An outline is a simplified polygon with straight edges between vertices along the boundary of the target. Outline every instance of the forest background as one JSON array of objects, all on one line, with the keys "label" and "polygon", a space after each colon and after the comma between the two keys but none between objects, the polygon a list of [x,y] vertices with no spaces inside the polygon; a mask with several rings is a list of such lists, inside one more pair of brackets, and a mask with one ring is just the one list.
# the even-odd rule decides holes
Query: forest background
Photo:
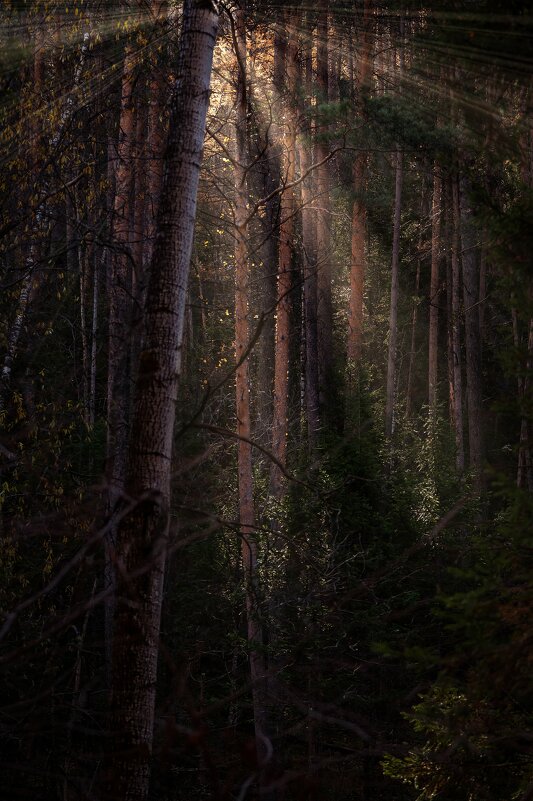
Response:
[{"label": "forest background", "polygon": [[0,196],[0,663],[0,727],[3,797],[36,801],[260,798],[370,801],[526,801],[533,798],[532,666],[533,164],[532,8],[529,3],[488,0],[425,3],[366,0],[284,4],[266,0],[158,0],[46,2],[5,1],[0,12],[1,159]]}]

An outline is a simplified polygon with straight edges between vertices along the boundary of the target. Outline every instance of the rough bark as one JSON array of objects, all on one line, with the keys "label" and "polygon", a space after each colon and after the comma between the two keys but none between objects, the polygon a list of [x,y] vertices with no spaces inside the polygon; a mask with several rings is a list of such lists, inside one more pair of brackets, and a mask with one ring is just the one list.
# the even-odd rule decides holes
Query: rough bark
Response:
[{"label": "rough bark", "polygon": [[112,689],[109,728],[110,737],[104,796],[115,801],[147,801],[152,752],[158,649],[163,580],[169,523],[172,447],[188,282],[213,54],[218,24],[218,10],[214,3],[203,0],[185,0],[179,50],[178,80],[171,108],[171,120],[156,238],[146,302],[144,350],[141,355],[128,459],[126,490],[127,499],[120,504],[117,534],[117,600],[114,631]]}]

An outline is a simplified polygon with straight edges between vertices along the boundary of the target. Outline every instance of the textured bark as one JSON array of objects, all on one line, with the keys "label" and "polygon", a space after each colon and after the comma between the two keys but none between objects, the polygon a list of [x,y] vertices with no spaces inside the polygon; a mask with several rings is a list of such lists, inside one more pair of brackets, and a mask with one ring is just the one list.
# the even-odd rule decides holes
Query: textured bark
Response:
[{"label": "textured bark", "polygon": [[117,601],[114,632],[112,690],[109,729],[110,740],[104,790],[105,797],[117,801],[147,801],[152,749],[162,589],[169,521],[172,445],[188,282],[213,54],[218,24],[218,11],[215,5],[205,0],[187,0],[184,7],[177,73],[180,77],[171,105],[171,120],[156,238],[146,302],[144,350],[141,355],[128,460],[126,491],[129,503],[125,500],[119,505],[120,518],[117,534]]},{"label": "textured bark", "polygon": [[387,437],[392,438],[394,431],[395,402],[397,366],[398,332],[399,269],[400,242],[401,208],[403,180],[403,153],[398,149],[396,155],[394,216],[393,227],[393,242],[391,272],[391,291],[387,372],[385,423],[385,433]]},{"label": "textured bark", "polygon": [[441,206],[442,196],[442,180],[439,166],[435,165],[433,177],[433,194],[431,216],[431,270],[430,285],[428,363],[428,398],[430,415],[435,418],[438,399],[437,395],[438,375],[438,341],[439,319],[440,285],[439,265],[440,259]]},{"label": "textured bark", "polygon": [[[294,111],[294,102],[297,73],[297,51],[296,28],[297,15],[292,13],[288,19],[287,70],[287,92],[284,101],[284,120],[282,170],[282,179],[288,186],[282,191],[280,212],[279,249],[275,344],[274,389],[274,402],[272,432],[272,451],[280,465],[285,465],[287,448],[288,424],[288,399],[290,324],[292,277],[292,264],[295,233],[294,217],[295,213],[295,193],[291,185],[295,178],[296,134],[296,121]],[[283,491],[283,479],[279,468],[273,464],[271,475],[271,492],[274,498],[279,499]]]},{"label": "textured bark", "polygon": [[482,422],[483,412],[482,395],[481,348],[478,305],[479,297],[479,270],[477,262],[477,243],[469,197],[469,186],[467,180],[463,175],[460,180],[460,206],[463,278],[463,288],[465,333],[469,448],[469,463],[474,475],[475,484],[479,492],[483,489],[483,474],[484,448]]}]

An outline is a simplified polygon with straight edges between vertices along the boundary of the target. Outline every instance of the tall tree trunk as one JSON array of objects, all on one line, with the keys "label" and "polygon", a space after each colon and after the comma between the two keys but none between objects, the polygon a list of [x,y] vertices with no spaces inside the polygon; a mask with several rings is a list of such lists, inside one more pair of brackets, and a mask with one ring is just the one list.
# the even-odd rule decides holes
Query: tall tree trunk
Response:
[{"label": "tall tree trunk", "polygon": [[[144,236],[145,245],[144,258],[145,265],[150,266],[155,237],[157,216],[163,177],[163,159],[167,128],[166,113],[166,101],[167,89],[164,70],[155,57],[149,85],[148,114],[146,148],[146,230]],[[151,9],[154,27],[153,36],[154,41],[162,39],[168,20],[168,0],[152,0]]]},{"label": "tall tree trunk", "polygon": [[[132,288],[131,247],[133,237],[131,229],[131,201],[133,185],[135,127],[134,86],[135,57],[133,48],[130,44],[126,50],[123,69],[119,129],[115,175],[115,190],[113,224],[114,251],[111,257],[111,273],[109,283],[107,410],[107,451],[108,511],[114,510],[124,490],[130,417],[131,362]],[[108,674],[111,667],[112,627],[115,593],[113,565],[116,535],[115,524],[108,527],[105,544],[105,585],[109,590],[105,606],[105,634]]]},{"label": "tall tree trunk", "polygon": [[97,249],[94,246],[92,262],[93,263],[92,304],[91,329],[90,373],[89,378],[89,426],[94,428],[96,412],[96,384],[97,362],[98,329],[99,273],[99,266],[98,262],[99,256]]},{"label": "tall tree trunk", "polygon": [[262,641],[262,629],[259,615],[258,600],[257,541],[255,537],[251,435],[249,357],[243,358],[250,339],[249,312],[249,298],[250,276],[248,249],[249,233],[248,229],[247,174],[248,169],[247,122],[248,116],[247,75],[246,10],[244,3],[235,15],[235,40],[238,75],[236,107],[235,210],[235,267],[235,346],[237,367],[236,374],[236,408],[238,443],[238,475],[240,536],[245,588],[247,627],[256,745],[258,766],[265,760],[264,745],[266,733],[265,686],[265,665],[261,649]]},{"label": "tall tree trunk", "polygon": [[[0,375],[0,415],[4,410],[7,404],[14,362],[27,311],[34,293],[35,272],[39,261],[39,237],[42,227],[44,210],[39,199],[37,199],[37,206],[31,221],[31,229],[28,233],[29,241],[24,258],[25,265],[15,315],[7,336],[7,345]],[[32,73],[34,101],[34,112],[30,118],[30,183],[31,191],[40,191],[35,185],[38,179],[41,145],[41,120],[40,111],[44,81],[44,34],[42,28],[38,27],[35,34]],[[26,113],[22,108],[22,114]]]},{"label": "tall tree trunk", "polygon": [[479,271],[477,261],[477,242],[469,196],[469,184],[464,174],[460,180],[460,224],[462,247],[463,285],[466,353],[466,365],[469,447],[469,463],[474,475],[474,479],[477,490],[481,492],[483,488],[483,472],[484,450],[482,420],[483,416],[482,400],[481,343],[480,339],[478,303],[479,299]]},{"label": "tall tree trunk", "polygon": [[104,796],[115,801],[145,801],[148,797],[153,736],[156,682],[163,581],[169,525],[173,436],[189,272],[192,249],[198,186],[204,139],[213,54],[219,18],[218,7],[207,0],[185,0],[177,72],[181,77],[172,100],[170,128],[152,269],[148,287],[145,317],[145,345],[140,360],[128,461],[126,489],[127,499],[122,501],[117,533],[117,598],[113,645],[112,690],[109,729],[110,741]]},{"label": "tall tree trunk", "polygon": [[452,273],[452,317],[451,321],[452,331],[453,377],[453,425],[455,437],[456,453],[456,467],[459,474],[463,474],[465,465],[463,419],[462,357],[461,350],[461,249],[459,184],[456,177],[452,177],[452,247],[451,251]]},{"label": "tall tree trunk", "polygon": [[[415,280],[414,295],[411,323],[411,331],[409,355],[408,370],[406,389],[406,417],[408,420],[411,416],[413,401],[413,379],[415,358],[416,346],[416,333],[418,317],[418,312],[420,285],[421,261],[420,254],[417,257],[417,264]],[[421,243],[419,243],[419,250],[420,252]]]},{"label": "tall tree trunk", "polygon": [[[287,87],[284,99],[285,113],[285,124],[283,136],[282,179],[286,185],[281,194],[277,296],[275,343],[274,400],[272,434],[272,451],[278,462],[284,466],[286,462],[288,427],[288,402],[290,329],[293,249],[295,237],[295,194],[292,185],[295,179],[296,133],[296,122],[293,107],[296,87],[297,67],[296,13],[287,18],[288,38],[286,54]],[[281,470],[273,463],[271,474],[271,495],[278,500],[283,493],[283,481]]]},{"label": "tall tree trunk", "polygon": [[[363,303],[366,266],[367,211],[364,198],[367,154],[359,151],[355,157],[353,170],[354,188],[356,195],[352,208],[351,264],[350,273],[350,296],[348,326],[347,354],[350,374],[358,366],[362,353],[363,315]],[[369,31],[371,6],[370,0],[365,0],[363,13],[361,43],[357,76],[354,88],[356,102],[361,109],[361,94],[368,86],[371,62],[370,58],[371,40]]]},{"label": "tall tree trunk", "polygon": [[[317,212],[316,216],[317,258],[317,297],[319,390],[321,408],[326,409],[329,405],[331,390],[331,375],[333,356],[333,320],[331,286],[331,230],[330,165],[326,162],[317,168]],[[329,0],[320,0],[317,30],[317,91],[319,104],[327,102],[329,81],[328,58]],[[319,138],[316,145],[317,162],[321,162],[327,157],[329,150],[328,144]],[[323,137],[327,132],[327,125],[321,124],[318,131]]]},{"label": "tall tree trunk", "polygon": [[442,200],[442,182],[439,165],[435,164],[433,176],[433,194],[431,216],[431,268],[429,306],[429,333],[428,356],[428,397],[430,417],[434,422],[436,413],[438,398],[437,392],[438,376],[438,341],[439,319],[440,285],[439,265],[440,257],[441,208]]},{"label": "tall tree trunk", "polygon": [[523,380],[519,382],[519,397],[522,407],[522,417],[521,421],[517,477],[517,486],[520,488],[526,488],[533,493],[533,461],[531,455],[531,422],[527,407],[531,404],[531,375],[533,372],[533,320],[530,320],[528,336],[526,366],[525,374]]},{"label": "tall tree trunk", "polygon": [[[313,208],[314,178],[310,173],[302,182],[301,188],[302,223],[303,291],[303,309],[305,352],[305,400],[308,443],[311,451],[315,448],[320,425],[319,410],[318,340],[317,321],[317,267],[316,263],[315,212]],[[305,174],[311,166],[313,153],[310,124],[306,118],[306,104],[312,95],[312,31],[308,19],[304,23],[303,62],[303,81],[304,91],[299,94],[299,108],[301,124],[297,138],[297,153],[301,176]]]},{"label": "tall tree trunk", "polygon": [[[421,265],[422,254],[424,241],[423,228],[421,224],[417,247],[417,262],[411,322],[411,331],[408,370],[406,390],[406,418],[409,419],[412,411],[414,390],[413,385],[414,370],[416,351],[416,339],[418,316],[418,309],[420,301],[420,287]],[[422,189],[420,211],[421,220],[425,218],[426,208],[425,184],[423,184]]]},{"label": "tall tree trunk", "polygon": [[394,217],[393,226],[393,240],[391,274],[391,292],[389,330],[389,340],[387,370],[386,397],[385,424],[385,433],[388,438],[392,438],[394,432],[395,414],[395,406],[398,339],[398,317],[399,283],[400,234],[401,218],[401,210],[403,179],[403,153],[398,149],[396,153]]},{"label": "tall tree trunk", "polygon": [[358,153],[355,160],[353,172],[355,190],[359,196],[353,202],[352,213],[351,259],[349,321],[347,352],[349,367],[351,371],[359,364],[362,353],[363,309],[364,285],[366,270],[366,207],[363,197],[365,178],[365,154]]}]

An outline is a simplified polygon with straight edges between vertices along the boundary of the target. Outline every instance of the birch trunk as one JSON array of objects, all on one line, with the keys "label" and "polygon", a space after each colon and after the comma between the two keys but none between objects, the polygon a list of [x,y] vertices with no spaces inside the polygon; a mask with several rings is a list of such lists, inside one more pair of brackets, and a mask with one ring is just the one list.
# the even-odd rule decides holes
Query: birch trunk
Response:
[{"label": "birch trunk", "polygon": [[123,801],[144,801],[148,798],[152,751],[162,589],[169,525],[173,436],[189,272],[192,249],[199,177],[203,148],[213,54],[219,18],[218,7],[207,0],[185,0],[179,48],[178,80],[172,102],[170,128],[156,238],[146,302],[144,350],[141,354],[129,451],[126,488],[129,504],[123,501],[117,535],[117,599],[113,646],[113,668],[109,734],[110,744],[104,795],[108,798]]}]

